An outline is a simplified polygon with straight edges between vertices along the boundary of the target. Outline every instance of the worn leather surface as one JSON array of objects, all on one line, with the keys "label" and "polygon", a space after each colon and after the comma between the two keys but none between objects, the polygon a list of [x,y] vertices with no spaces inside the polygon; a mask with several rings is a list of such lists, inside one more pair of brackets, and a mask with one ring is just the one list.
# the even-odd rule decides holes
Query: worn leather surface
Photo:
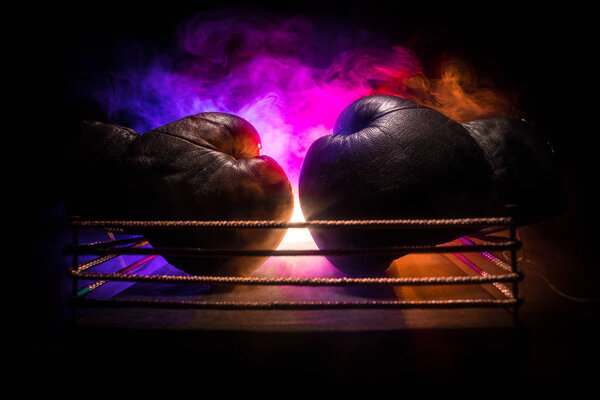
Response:
[{"label": "worn leather surface", "polygon": [[[536,220],[540,213],[537,206],[547,201],[543,196],[553,190],[537,191],[554,182],[549,172],[550,152],[538,139],[532,139],[532,132],[526,124],[505,119],[499,119],[460,124],[434,110],[394,96],[374,95],[357,100],[342,112],[335,125],[334,134],[320,138],[309,148],[301,169],[299,184],[300,203],[306,219],[371,219],[468,217],[505,215],[504,205],[510,201],[520,205],[522,215],[528,215],[528,221]],[[311,234],[320,248],[361,247],[443,243],[465,234],[470,230],[429,229],[425,230],[398,229],[394,230],[312,230]],[[393,257],[329,257],[330,261],[339,269],[351,275],[376,275],[386,270],[393,259],[404,255],[398,254]]]},{"label": "worn leather surface", "polygon": [[[178,120],[135,137],[121,154],[120,160],[123,207],[129,219],[186,220],[289,220],[293,209],[293,199],[291,186],[284,171],[271,157],[260,155],[260,136],[248,121],[233,115],[220,113],[202,113]],[[150,230],[141,232],[154,247],[171,246],[183,246],[219,249],[275,249],[285,234],[285,230],[221,230],[191,229],[184,231],[160,231]],[[176,267],[192,274],[226,275],[247,273],[261,265],[264,259],[231,257],[223,258],[166,257],[168,261]]]}]

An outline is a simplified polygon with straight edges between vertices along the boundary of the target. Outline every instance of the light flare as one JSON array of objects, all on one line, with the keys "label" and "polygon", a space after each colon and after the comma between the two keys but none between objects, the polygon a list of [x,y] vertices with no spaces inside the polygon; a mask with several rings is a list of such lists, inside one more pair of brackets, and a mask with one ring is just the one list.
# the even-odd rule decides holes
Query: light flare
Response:
[{"label": "light flare", "polygon": [[[311,249],[318,250],[318,248],[307,228],[291,228],[293,229],[288,229],[283,239],[278,248],[278,249]],[[298,195],[294,195],[294,207],[291,222],[304,222],[306,221],[301,210]]]}]

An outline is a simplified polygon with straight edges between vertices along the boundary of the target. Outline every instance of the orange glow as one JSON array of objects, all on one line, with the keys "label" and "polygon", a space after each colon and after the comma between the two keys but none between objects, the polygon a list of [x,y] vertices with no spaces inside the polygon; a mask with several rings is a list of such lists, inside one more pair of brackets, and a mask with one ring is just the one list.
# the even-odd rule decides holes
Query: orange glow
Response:
[{"label": "orange glow", "polygon": [[387,82],[376,89],[372,94],[387,94],[396,95],[437,110],[455,121],[462,122],[491,117],[521,117],[516,107],[516,95],[500,91],[489,84],[482,83],[472,67],[465,62],[455,59],[451,59],[442,64],[440,78],[428,78],[422,71],[412,76],[389,74]]}]

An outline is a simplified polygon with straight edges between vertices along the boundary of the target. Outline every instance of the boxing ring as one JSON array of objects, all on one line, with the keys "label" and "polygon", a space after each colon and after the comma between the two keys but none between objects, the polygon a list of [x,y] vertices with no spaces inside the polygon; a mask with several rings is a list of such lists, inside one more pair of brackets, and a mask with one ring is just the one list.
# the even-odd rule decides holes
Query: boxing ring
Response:
[{"label": "boxing ring", "polygon": [[[72,280],[72,292],[69,300],[75,322],[80,309],[90,308],[131,308],[185,310],[209,310],[220,313],[234,311],[299,311],[376,310],[498,308],[507,309],[512,315],[513,324],[518,322],[518,311],[522,301],[519,295],[518,285],[523,276],[518,267],[518,251],[522,245],[517,236],[517,228],[513,217],[488,218],[369,220],[291,222],[271,221],[97,221],[72,218],[70,222],[74,241],[64,248],[64,253],[72,257],[72,267],[67,271]],[[152,248],[143,237],[116,238],[115,234],[138,230],[225,229],[239,228],[248,229],[360,229],[367,233],[371,229],[438,229],[463,227],[479,228],[480,234],[462,238],[440,245],[421,245],[366,248],[313,249],[309,248],[265,250],[211,249],[183,247]],[[300,267],[310,259],[344,255],[388,255],[400,253],[438,257],[451,257],[464,273],[460,275],[407,276],[359,277],[333,276],[276,276],[272,273],[255,276],[198,276],[162,271],[156,268],[150,272],[143,269],[162,256],[223,257],[241,256],[302,259]],[[326,290],[333,288],[361,288],[372,291],[414,287],[427,287],[448,288],[454,285],[464,287],[485,287],[489,295],[443,298],[381,299],[372,297],[349,299],[335,294],[330,298],[326,298]],[[150,290],[149,295],[129,297],[112,293],[94,296],[102,287],[118,284],[169,285],[171,294],[183,285],[205,288],[212,287],[227,288],[223,297],[218,289],[216,295],[209,295],[210,289],[196,291],[192,298],[165,296]],[[281,288],[266,296],[264,291],[282,287],[298,290],[316,289],[307,296],[277,296]],[[82,231],[106,232],[109,240],[80,243]],[[264,292],[247,290],[240,296],[226,295],[237,287],[259,288]],[[120,260],[118,267],[108,271],[96,271],[116,259]],[[505,261],[493,254],[507,251],[509,260]],[[127,263],[121,258],[136,256],[135,260]],[[495,232],[507,232],[506,236],[491,235]],[[93,258],[80,262],[84,256]],[[316,299],[309,297],[317,292]]]}]

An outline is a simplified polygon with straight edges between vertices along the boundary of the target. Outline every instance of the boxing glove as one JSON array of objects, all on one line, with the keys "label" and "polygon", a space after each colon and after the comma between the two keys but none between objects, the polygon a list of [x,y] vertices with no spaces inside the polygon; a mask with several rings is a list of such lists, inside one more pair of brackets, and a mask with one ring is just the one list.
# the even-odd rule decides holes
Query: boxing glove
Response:
[{"label": "boxing glove", "polygon": [[531,224],[562,213],[566,210],[566,189],[551,145],[541,132],[525,120],[510,118],[489,118],[467,122],[462,124],[484,152],[486,159],[492,168],[494,181],[492,197],[494,202],[492,209],[496,215],[501,215],[503,205],[511,204],[516,206],[511,212],[519,226]]},{"label": "boxing glove", "polygon": [[[318,220],[482,217],[504,215],[504,207],[508,201],[522,205],[521,213],[535,217],[538,211],[535,206],[544,199],[531,189],[525,193],[521,189],[541,176],[538,186],[553,181],[548,175],[550,157],[547,149],[539,143],[525,123],[499,119],[461,124],[432,109],[401,98],[385,95],[374,95],[362,98],[349,105],[340,115],[334,127],[334,134],[322,137],[310,146],[302,165],[299,181],[299,194],[302,211],[307,220]],[[443,243],[472,231],[468,229],[360,229],[310,230],[318,248],[349,248],[433,244]],[[378,275],[387,269],[392,261],[405,254],[396,254],[391,256],[334,256],[328,258],[338,269],[350,275]],[[524,176],[522,170],[537,165],[540,160],[542,165]],[[526,150],[530,145],[538,157],[532,157]],[[515,147],[523,150],[517,157],[511,153]],[[493,130],[493,141],[485,135]],[[518,133],[512,132],[515,126],[519,127]]]},{"label": "boxing glove", "polygon": [[69,151],[70,167],[67,171],[68,177],[66,204],[70,215],[82,217],[88,219],[120,219],[127,218],[128,209],[126,203],[124,183],[122,179],[124,167],[122,158],[128,147],[139,134],[131,129],[120,126],[91,121],[84,121],[81,130],[71,143],[71,147]]},{"label": "boxing glove", "polygon": [[[120,158],[120,177],[122,192],[113,194],[120,197],[128,219],[153,220],[290,220],[293,208],[293,199],[291,186],[284,171],[272,158],[260,155],[260,137],[252,125],[243,119],[233,115],[221,113],[202,113],[181,119],[137,136],[128,143]],[[204,228],[181,230],[158,230],[150,229],[138,231],[155,247],[189,247],[211,249],[276,249],[286,232],[282,229],[272,229]],[[192,257],[166,256],[167,260],[174,266],[191,274],[210,275],[236,275],[249,273],[263,263],[266,258],[248,257]]]}]

